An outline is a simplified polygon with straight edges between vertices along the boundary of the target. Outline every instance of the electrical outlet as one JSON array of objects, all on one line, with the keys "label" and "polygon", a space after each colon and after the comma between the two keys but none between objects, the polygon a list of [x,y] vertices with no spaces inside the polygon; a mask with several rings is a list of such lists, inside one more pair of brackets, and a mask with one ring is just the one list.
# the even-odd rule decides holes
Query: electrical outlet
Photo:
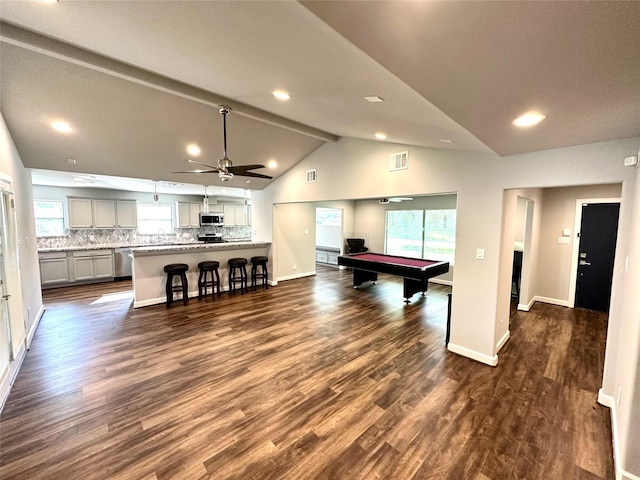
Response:
[{"label": "electrical outlet", "polygon": [[293,266],[293,270],[297,270],[297,266],[295,263]]}]

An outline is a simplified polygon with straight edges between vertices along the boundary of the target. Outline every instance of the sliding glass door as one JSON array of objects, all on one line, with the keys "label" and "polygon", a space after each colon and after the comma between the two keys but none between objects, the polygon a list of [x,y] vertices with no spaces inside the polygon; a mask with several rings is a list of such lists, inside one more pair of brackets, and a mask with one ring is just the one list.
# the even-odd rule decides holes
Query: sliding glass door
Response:
[{"label": "sliding glass door", "polygon": [[385,253],[395,255],[453,262],[455,249],[456,209],[445,209],[441,210],[386,210]]}]

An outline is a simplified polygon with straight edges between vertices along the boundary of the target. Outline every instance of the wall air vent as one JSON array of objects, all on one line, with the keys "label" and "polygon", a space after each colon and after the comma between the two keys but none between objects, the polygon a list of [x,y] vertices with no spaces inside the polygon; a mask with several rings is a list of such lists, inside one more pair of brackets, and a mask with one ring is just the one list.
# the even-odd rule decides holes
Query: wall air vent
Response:
[{"label": "wall air vent", "polygon": [[311,169],[313,170],[307,170],[306,173],[306,182],[309,183],[313,183],[317,182],[317,170],[315,169]]},{"label": "wall air vent", "polygon": [[393,171],[397,170],[408,169],[408,151],[396,153],[390,155],[389,171]]}]

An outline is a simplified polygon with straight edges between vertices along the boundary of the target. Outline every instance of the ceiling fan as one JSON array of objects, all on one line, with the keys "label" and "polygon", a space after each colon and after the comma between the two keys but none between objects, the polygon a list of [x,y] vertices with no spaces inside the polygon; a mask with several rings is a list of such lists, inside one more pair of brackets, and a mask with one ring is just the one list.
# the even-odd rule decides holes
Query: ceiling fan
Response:
[{"label": "ceiling fan", "polygon": [[270,179],[274,177],[253,172],[250,170],[265,168],[264,165],[256,164],[234,166],[232,162],[227,155],[227,144],[226,121],[227,115],[231,112],[231,108],[226,106],[221,105],[217,109],[223,117],[223,140],[224,156],[218,162],[217,167],[195,161],[187,158],[187,162],[205,167],[207,169],[198,169],[189,171],[171,172],[174,173],[218,173],[219,178],[224,182],[232,179],[234,175],[259,178]]}]

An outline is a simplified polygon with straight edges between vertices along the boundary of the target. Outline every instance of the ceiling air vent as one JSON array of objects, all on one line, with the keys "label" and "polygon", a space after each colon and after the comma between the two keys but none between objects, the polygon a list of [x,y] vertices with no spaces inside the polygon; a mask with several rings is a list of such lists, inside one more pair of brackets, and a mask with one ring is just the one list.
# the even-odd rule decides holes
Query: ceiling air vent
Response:
[{"label": "ceiling air vent", "polygon": [[404,151],[406,152],[402,152],[391,154],[390,156],[389,171],[392,171],[406,169],[408,168],[408,151]]},{"label": "ceiling air vent", "polygon": [[308,183],[312,183],[317,182],[317,170],[315,169],[311,169],[313,170],[307,170],[306,173],[306,182]]}]

